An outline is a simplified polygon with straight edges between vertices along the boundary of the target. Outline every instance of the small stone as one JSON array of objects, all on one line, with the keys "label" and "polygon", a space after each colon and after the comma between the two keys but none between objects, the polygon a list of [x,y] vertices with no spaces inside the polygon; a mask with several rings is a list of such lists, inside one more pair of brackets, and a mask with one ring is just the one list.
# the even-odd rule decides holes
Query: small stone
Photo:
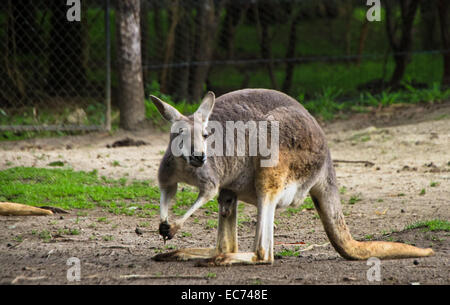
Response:
[{"label": "small stone", "polygon": [[419,261],[418,260],[414,260],[413,263],[415,265],[419,265]]},{"label": "small stone", "polygon": [[143,233],[141,229],[137,227],[136,226],[135,233],[138,235],[142,235]]}]

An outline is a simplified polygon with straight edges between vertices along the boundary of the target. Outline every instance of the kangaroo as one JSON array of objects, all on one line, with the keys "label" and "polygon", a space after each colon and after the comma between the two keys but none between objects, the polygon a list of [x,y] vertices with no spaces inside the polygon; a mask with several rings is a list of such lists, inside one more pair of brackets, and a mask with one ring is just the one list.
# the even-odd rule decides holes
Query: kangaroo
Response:
[{"label": "kangaroo", "polygon": [[[196,112],[190,116],[184,116],[168,104],[153,96],[151,98],[161,115],[174,126],[181,121],[186,127],[182,129],[172,128],[169,145],[159,167],[158,180],[161,193],[160,202],[160,234],[165,238],[171,239],[193,213],[205,203],[210,200],[220,191],[219,201],[220,211],[219,215],[217,240],[215,248],[188,248],[155,255],[153,259],[159,261],[203,259],[210,265],[253,264],[272,264],[274,259],[274,245],[273,234],[275,209],[301,203],[309,193],[317,210],[327,235],[333,247],[343,258],[351,260],[364,260],[374,256],[382,259],[399,258],[422,257],[434,255],[432,248],[424,249],[401,243],[374,241],[361,242],[353,239],[345,222],[340,201],[335,171],[324,134],[317,122],[299,102],[285,94],[277,91],[265,89],[245,89],[224,94],[216,99],[212,92],[207,93]],[[207,149],[208,123],[215,121],[224,127],[227,121],[277,121],[279,125],[279,147],[278,162],[273,166],[261,166],[262,155],[251,156],[248,151],[242,156],[228,156],[209,155]],[[257,220],[256,233],[252,252],[238,252],[237,223],[237,199],[257,206]],[[168,214],[169,205],[176,193],[179,181],[198,187],[199,193],[198,198],[181,218],[169,223]],[[185,133],[188,128],[191,145],[184,145],[182,154],[176,157],[172,152],[175,139],[181,134]],[[194,128],[195,124],[202,128]]]}]

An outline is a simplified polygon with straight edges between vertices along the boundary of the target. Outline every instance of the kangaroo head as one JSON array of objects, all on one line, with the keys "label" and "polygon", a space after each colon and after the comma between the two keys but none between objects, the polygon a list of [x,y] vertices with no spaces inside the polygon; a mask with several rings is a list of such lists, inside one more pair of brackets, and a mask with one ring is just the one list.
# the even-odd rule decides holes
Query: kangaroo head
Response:
[{"label": "kangaroo head", "polygon": [[163,118],[171,122],[171,134],[169,148],[173,156],[184,159],[190,165],[196,167],[200,167],[207,161],[206,140],[208,136],[207,128],[209,117],[213,109],[215,101],[215,97],[213,92],[208,92],[203,99],[200,106],[194,114],[188,117],[182,114],[172,106],[162,101],[158,98],[152,95],[150,96],[152,101],[159,111]]}]

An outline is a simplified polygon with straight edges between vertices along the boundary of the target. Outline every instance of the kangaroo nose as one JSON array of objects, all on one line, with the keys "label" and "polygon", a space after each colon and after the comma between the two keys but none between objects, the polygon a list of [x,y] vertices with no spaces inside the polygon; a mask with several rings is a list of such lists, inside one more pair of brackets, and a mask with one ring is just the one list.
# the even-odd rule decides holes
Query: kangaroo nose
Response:
[{"label": "kangaroo nose", "polygon": [[189,160],[192,165],[196,167],[202,166],[205,162],[206,161],[206,157],[204,153],[199,153],[201,154],[194,154],[190,156]]}]

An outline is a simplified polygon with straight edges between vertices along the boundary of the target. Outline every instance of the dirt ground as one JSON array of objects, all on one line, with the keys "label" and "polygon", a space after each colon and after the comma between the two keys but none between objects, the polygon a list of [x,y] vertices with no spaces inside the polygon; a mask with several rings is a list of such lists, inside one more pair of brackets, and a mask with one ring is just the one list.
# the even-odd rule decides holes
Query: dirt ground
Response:
[{"label": "dirt ground", "polygon": [[[162,238],[158,234],[158,215],[148,219],[129,216],[117,216],[102,210],[89,210],[85,213],[73,210],[68,214],[45,217],[0,217],[0,284],[67,284],[67,260],[71,257],[79,257],[81,265],[81,284],[413,284],[450,284],[450,241],[448,232],[425,232],[421,229],[405,230],[406,225],[422,220],[439,219],[450,220],[450,102],[438,105],[412,106],[403,105],[363,114],[358,114],[323,126],[328,138],[333,160],[371,161],[374,166],[365,166],[361,163],[336,163],[337,178],[342,189],[343,208],[347,223],[356,239],[387,240],[400,241],[434,249],[437,255],[428,258],[381,261],[381,282],[369,282],[366,275],[369,268],[366,261],[347,261],[340,257],[330,245],[315,211],[309,209],[289,217],[277,210],[275,234],[275,252],[292,249],[300,252],[299,256],[277,256],[274,265],[218,267],[196,267],[193,262],[154,263],[150,258],[157,253],[171,248],[194,247],[213,247],[217,231],[205,227],[207,219],[215,219],[217,215],[205,215],[202,210],[197,211],[198,223],[191,218],[182,230],[188,233],[184,237],[180,234],[163,246]],[[101,133],[79,136],[0,143],[0,170],[16,166],[47,167],[48,163],[60,160],[75,170],[98,170],[99,174],[113,178],[144,179],[156,181],[156,172],[169,136],[161,131],[143,130],[132,133],[120,131],[112,135]],[[239,228],[240,251],[251,250],[255,228],[255,208],[247,205],[242,213],[249,217]],[[126,137],[142,140],[150,144],[137,147],[109,148],[105,146]],[[52,231],[53,238],[47,243],[32,231]],[[57,235],[58,229],[78,228],[80,235]],[[98,222],[98,217],[107,217],[108,222]],[[142,231],[139,236],[135,231],[137,227]],[[17,235],[23,236],[21,242],[16,239]]]}]

